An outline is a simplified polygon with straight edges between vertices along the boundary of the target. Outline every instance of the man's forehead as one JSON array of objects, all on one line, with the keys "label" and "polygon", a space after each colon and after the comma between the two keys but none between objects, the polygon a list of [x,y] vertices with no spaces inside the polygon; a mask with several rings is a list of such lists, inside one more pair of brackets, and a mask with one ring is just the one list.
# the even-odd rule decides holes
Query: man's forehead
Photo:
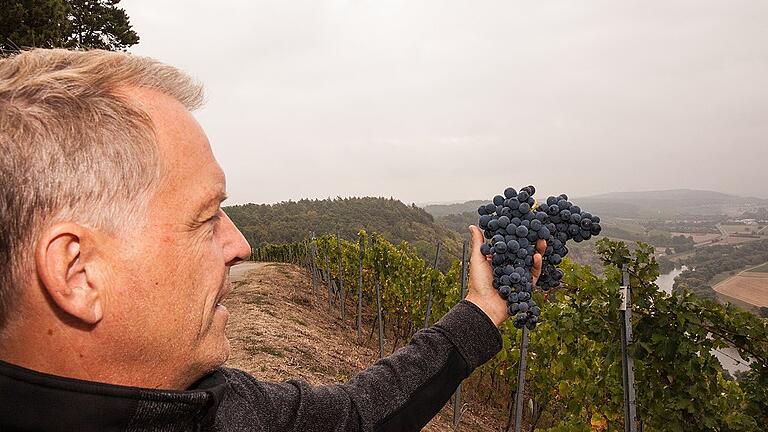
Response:
[{"label": "man's forehead", "polygon": [[226,181],[224,173],[214,157],[206,134],[191,113],[179,102],[169,96],[154,90],[132,88],[125,93],[136,102],[138,107],[146,112],[152,120],[157,139],[158,151],[164,168],[163,187],[171,196],[184,201],[183,206],[199,206],[220,199],[226,192]]}]

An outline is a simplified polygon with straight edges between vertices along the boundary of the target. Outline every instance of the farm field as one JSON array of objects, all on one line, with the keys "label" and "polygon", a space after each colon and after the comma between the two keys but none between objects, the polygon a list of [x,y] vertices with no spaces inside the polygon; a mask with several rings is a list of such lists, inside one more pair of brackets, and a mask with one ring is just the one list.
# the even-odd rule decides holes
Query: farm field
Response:
[{"label": "farm field", "polygon": [[[329,313],[326,297],[312,292],[306,271],[290,264],[274,263],[245,263],[237,273],[238,265],[232,269],[232,291],[223,302],[231,313],[226,330],[231,346],[231,355],[225,366],[242,369],[262,380],[278,382],[294,379],[302,379],[314,385],[341,383],[350,379],[358,372],[376,361],[378,357],[378,343],[376,337],[370,338],[371,320],[364,319],[364,339],[362,344],[355,343],[356,335],[350,317],[345,321],[347,328],[342,328],[338,313]],[[464,431],[490,432],[500,430],[502,421],[492,416],[499,413],[471,400],[472,380],[471,376],[467,388],[461,424]],[[422,430],[430,432],[452,432],[452,403],[448,403],[438,415]],[[391,352],[391,341],[386,340],[386,354]],[[355,306],[349,301],[347,311],[354,311]],[[370,317],[374,313],[368,310],[364,315]],[[321,285],[317,288],[323,290],[325,286]]]},{"label": "farm field", "polygon": [[687,233],[673,232],[669,234],[672,236],[679,236],[681,235],[687,237],[692,237],[695,244],[699,244],[703,243],[710,242],[721,237],[721,234],[711,233]]},{"label": "farm field", "polygon": [[729,234],[740,233],[752,233],[752,230],[756,230],[758,226],[750,225],[734,224],[736,225],[721,224],[721,228]]},{"label": "farm field", "polygon": [[[744,271],[715,285],[713,289],[717,292],[723,295],[760,307],[768,307],[768,273],[755,272],[751,271]],[[766,266],[765,263],[761,268]]]},{"label": "farm field", "polygon": [[[725,224],[719,226],[722,233],[727,234],[727,238],[722,241],[721,244],[737,244],[756,240],[761,238],[765,238],[765,231],[761,232],[760,233],[759,226],[755,225],[729,225]],[[754,236],[756,237],[749,237]]]},{"label": "farm field", "polygon": [[730,235],[724,239],[717,242],[715,244],[726,245],[734,245],[746,243],[759,240],[765,237],[758,238],[748,237],[739,237]]},{"label": "farm field", "polygon": [[616,218],[611,220],[604,223],[607,226],[613,226],[617,228],[621,229],[634,234],[641,235],[645,234],[646,230],[637,220],[624,218]]}]

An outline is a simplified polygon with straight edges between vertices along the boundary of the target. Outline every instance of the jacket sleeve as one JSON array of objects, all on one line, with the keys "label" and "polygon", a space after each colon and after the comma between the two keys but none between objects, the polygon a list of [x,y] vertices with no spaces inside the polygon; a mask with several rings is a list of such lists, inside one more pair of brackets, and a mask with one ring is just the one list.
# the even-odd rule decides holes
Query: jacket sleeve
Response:
[{"label": "jacket sleeve", "polygon": [[243,421],[250,417],[253,425],[262,425],[253,430],[289,431],[420,431],[449,399],[460,382],[469,376],[474,369],[487,361],[501,349],[501,338],[498,330],[487,315],[471,302],[464,300],[458,304],[433,326],[418,332],[409,344],[387,357],[381,359],[344,384],[320,386],[311,386],[301,380],[292,380],[282,383],[272,383],[259,381],[244,372],[230,369],[227,373],[234,397],[241,398],[234,405],[240,406],[233,415]]}]

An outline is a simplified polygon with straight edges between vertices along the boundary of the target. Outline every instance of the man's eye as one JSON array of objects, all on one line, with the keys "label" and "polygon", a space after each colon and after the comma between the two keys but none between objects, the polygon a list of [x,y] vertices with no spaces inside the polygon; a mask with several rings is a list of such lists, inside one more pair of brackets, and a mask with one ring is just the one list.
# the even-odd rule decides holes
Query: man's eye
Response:
[{"label": "man's eye", "polygon": [[219,211],[207,220],[206,222],[218,222],[220,219],[221,221],[221,215],[222,211],[220,209]]}]

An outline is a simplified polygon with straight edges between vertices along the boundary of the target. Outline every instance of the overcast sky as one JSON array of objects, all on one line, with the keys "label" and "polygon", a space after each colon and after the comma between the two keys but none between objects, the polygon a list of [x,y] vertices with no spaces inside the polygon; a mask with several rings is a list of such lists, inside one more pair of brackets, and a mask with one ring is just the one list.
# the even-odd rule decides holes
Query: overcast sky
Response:
[{"label": "overcast sky", "polygon": [[229,204],[343,196],[385,196],[418,203],[490,198],[507,186],[537,185],[540,191],[580,196],[614,191],[695,188],[768,198],[768,2],[729,0],[588,1],[250,0],[189,1],[126,0],[122,3],[142,41],[130,51],[177,65],[206,85],[208,103],[197,115],[228,178]]}]

